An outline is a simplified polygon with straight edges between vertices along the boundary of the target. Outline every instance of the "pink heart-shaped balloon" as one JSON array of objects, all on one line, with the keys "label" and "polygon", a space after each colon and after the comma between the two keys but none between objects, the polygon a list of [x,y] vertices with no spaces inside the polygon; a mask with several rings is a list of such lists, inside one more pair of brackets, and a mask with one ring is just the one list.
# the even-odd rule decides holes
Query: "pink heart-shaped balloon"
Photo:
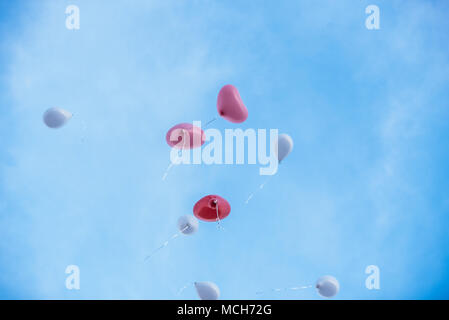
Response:
[{"label": "pink heart-shaped balloon", "polygon": [[247,119],[248,115],[248,111],[241,98],[237,88],[232,85],[224,85],[219,92],[217,100],[217,109],[220,116],[229,121],[235,123],[239,123],[243,122]]},{"label": "pink heart-shaped balloon", "polygon": [[166,141],[169,146],[180,149],[190,149],[199,147],[203,145],[205,141],[205,136],[204,131],[200,128],[193,125],[189,123],[183,123],[176,125],[169,130],[166,135]]}]

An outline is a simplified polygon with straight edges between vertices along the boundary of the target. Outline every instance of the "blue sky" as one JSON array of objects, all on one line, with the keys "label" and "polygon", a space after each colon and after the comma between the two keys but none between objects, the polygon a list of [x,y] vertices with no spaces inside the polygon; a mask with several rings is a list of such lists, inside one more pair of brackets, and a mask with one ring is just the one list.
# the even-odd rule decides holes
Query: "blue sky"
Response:
[{"label": "blue sky", "polygon": [[[177,296],[178,289],[193,281],[214,281],[220,288],[223,299],[320,299],[313,289],[256,295],[256,291],[313,284],[321,275],[332,274],[340,281],[340,299],[449,299],[449,151],[446,145],[449,137],[449,26],[447,1],[205,1],[133,1],[70,0],[66,1],[0,1],[0,299],[197,299],[192,286]],[[221,120],[213,122],[214,128],[276,128],[294,138],[295,148],[266,186],[245,206],[245,200],[264,180],[257,165],[176,166],[165,181],[160,180],[170,160],[164,134],[174,124],[196,120],[208,121],[216,115],[216,96],[221,86],[231,83],[238,87],[249,112],[248,121],[237,125]],[[202,222],[196,236],[178,238],[144,265],[143,258],[175,233],[178,216],[191,213],[194,203],[206,194],[218,194],[229,200],[232,209],[220,232],[215,224]],[[55,105],[74,112],[74,118],[61,130],[49,130],[41,121],[43,111]],[[64,268],[73,263],[81,269],[81,290],[66,290]],[[65,6],[75,4],[80,7],[81,29],[73,32],[65,28]],[[372,31],[365,29],[365,6],[375,4],[380,7],[381,30]],[[365,289],[365,267],[373,264],[380,267],[380,290]]]}]

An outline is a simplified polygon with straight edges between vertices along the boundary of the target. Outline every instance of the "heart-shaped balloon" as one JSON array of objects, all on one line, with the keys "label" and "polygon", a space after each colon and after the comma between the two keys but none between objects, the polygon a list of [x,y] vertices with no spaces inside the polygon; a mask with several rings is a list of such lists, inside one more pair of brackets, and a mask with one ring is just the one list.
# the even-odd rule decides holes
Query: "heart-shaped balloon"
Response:
[{"label": "heart-shaped balloon", "polygon": [[232,85],[224,85],[219,92],[217,100],[217,109],[220,116],[229,121],[235,123],[239,123],[243,122],[247,119],[248,115],[248,111],[241,98],[237,88]]},{"label": "heart-shaped balloon", "polygon": [[189,123],[182,123],[177,125],[176,125],[169,130],[166,135],[166,140],[169,146],[180,149],[190,149],[199,147],[203,145],[206,138],[204,132],[201,128],[195,126]]},{"label": "heart-shaped balloon", "polygon": [[178,220],[178,228],[180,232],[186,235],[190,235],[195,233],[198,231],[199,225],[198,220],[194,217],[191,215],[182,215]]},{"label": "heart-shaped balloon", "polygon": [[278,136],[277,147],[277,155],[279,163],[288,155],[290,154],[293,148],[293,141],[291,137],[286,134],[282,134]]},{"label": "heart-shaped balloon", "polygon": [[50,128],[56,129],[61,127],[66,124],[66,122],[70,120],[73,114],[66,110],[59,108],[55,107],[47,110],[46,111],[43,116],[43,120],[46,125]]},{"label": "heart-shaped balloon", "polygon": [[[228,216],[231,210],[230,204],[223,198],[217,195],[208,195],[199,200],[195,205],[193,209],[194,214],[198,219],[209,222],[214,222],[218,220],[222,220]],[[217,212],[217,206],[218,208],[218,215]]]},{"label": "heart-shaped balloon", "polygon": [[197,293],[201,300],[216,300],[218,299],[220,295],[220,291],[218,287],[215,283],[207,281],[208,282],[194,282],[194,283]]},{"label": "heart-shaped balloon", "polygon": [[316,287],[317,290],[320,295],[324,297],[330,298],[334,296],[338,293],[340,287],[339,283],[337,279],[331,276],[323,276],[317,280]]}]

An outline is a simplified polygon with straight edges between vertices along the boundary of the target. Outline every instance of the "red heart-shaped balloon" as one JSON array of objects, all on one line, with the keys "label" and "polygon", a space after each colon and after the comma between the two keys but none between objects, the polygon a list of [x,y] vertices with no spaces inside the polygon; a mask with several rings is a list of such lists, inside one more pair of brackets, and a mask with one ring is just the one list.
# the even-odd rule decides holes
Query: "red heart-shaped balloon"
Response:
[{"label": "red heart-shaped balloon", "polygon": [[[202,198],[194,205],[193,212],[195,216],[199,219],[204,221],[213,222],[219,219],[221,220],[227,217],[230,213],[231,209],[230,205],[227,200],[217,195],[209,195]],[[217,206],[218,208],[218,219],[217,218]]]}]

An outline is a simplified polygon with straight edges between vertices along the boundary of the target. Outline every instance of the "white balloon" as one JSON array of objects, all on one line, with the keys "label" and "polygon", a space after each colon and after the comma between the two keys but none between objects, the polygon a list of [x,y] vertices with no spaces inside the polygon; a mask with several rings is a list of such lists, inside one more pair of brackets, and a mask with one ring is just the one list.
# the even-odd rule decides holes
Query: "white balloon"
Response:
[{"label": "white balloon", "polygon": [[51,108],[47,110],[46,111],[43,116],[43,120],[46,125],[51,128],[59,128],[63,126],[72,116],[72,113],[63,109],[55,107],[56,108]]},{"label": "white balloon", "polygon": [[215,283],[211,282],[196,282],[194,283],[197,293],[201,300],[216,300],[220,297],[220,292],[218,287]]},{"label": "white balloon", "polygon": [[281,134],[278,136],[277,147],[277,155],[279,163],[292,151],[293,147],[293,141],[291,137],[289,135],[285,134]]},{"label": "white balloon", "polygon": [[182,233],[186,235],[190,235],[195,233],[198,231],[199,225],[198,220],[192,215],[183,215],[185,216],[181,216],[178,220],[178,228]]},{"label": "white balloon", "polygon": [[320,278],[319,278],[316,283],[316,288],[319,294],[324,297],[330,298],[334,296],[339,292],[339,287],[340,289],[339,283],[337,279],[331,276],[324,276]]}]

